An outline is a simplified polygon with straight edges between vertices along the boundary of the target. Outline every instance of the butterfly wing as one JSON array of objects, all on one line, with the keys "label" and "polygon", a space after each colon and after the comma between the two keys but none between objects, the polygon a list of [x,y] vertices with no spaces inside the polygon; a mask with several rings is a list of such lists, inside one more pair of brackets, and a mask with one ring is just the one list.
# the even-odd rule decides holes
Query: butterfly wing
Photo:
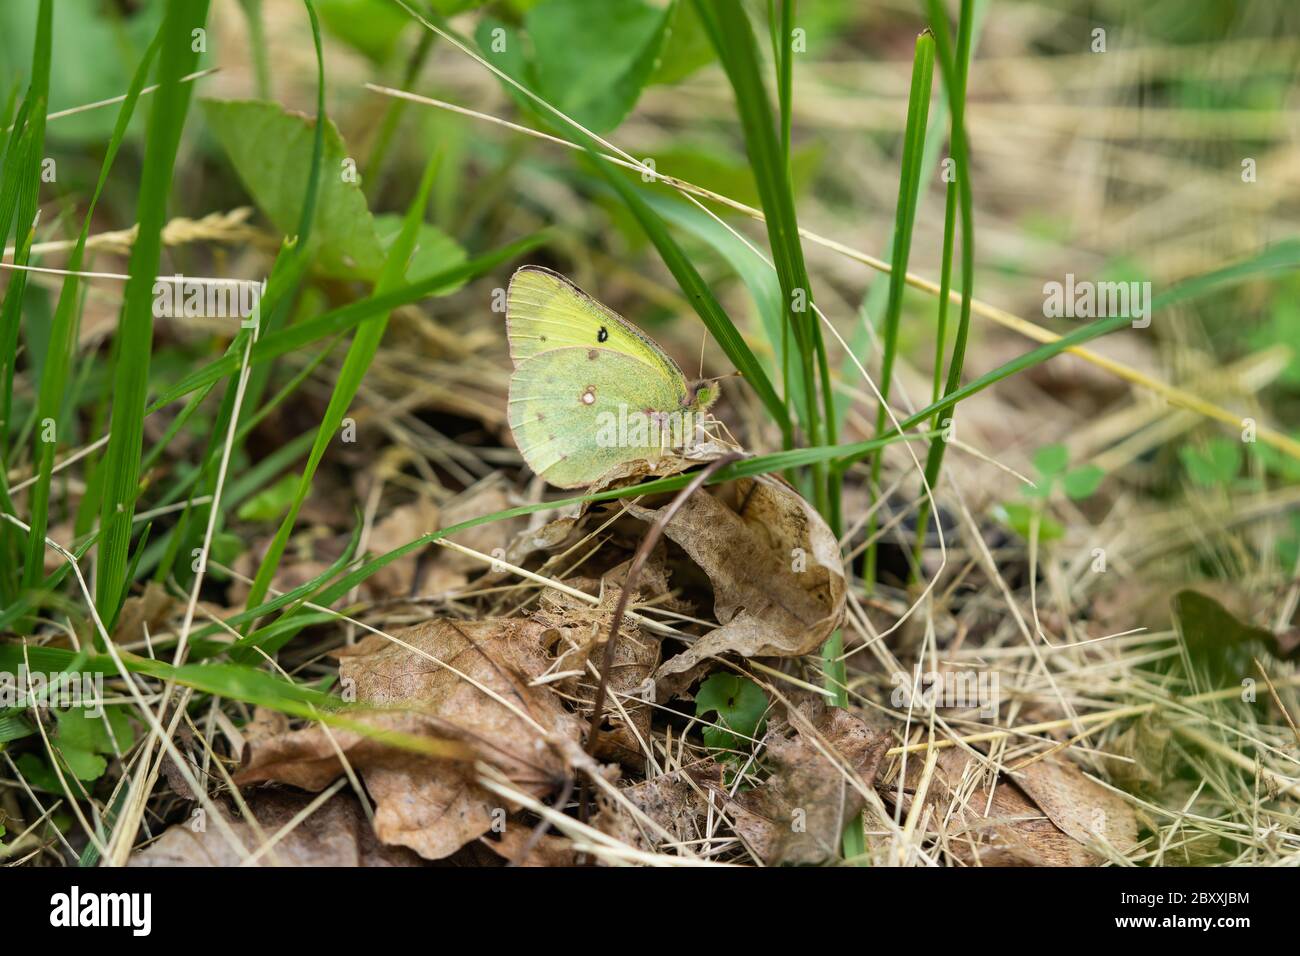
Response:
[{"label": "butterfly wing", "polygon": [[514,273],[507,294],[507,332],[512,360],[516,366],[538,354],[556,348],[574,347],[607,349],[628,355],[680,382],[684,391],[686,384],[685,376],[677,365],[654,341],[614,312],[584,292],[566,278],[550,270],[535,266],[523,266]]},{"label": "butterfly wing", "polygon": [[536,354],[520,362],[510,382],[508,418],[518,449],[534,472],[559,488],[587,486],[621,462],[657,456],[667,447],[662,436],[643,424],[648,413],[684,413],[681,404],[684,394],[670,377],[631,355],[605,348],[563,347]]}]

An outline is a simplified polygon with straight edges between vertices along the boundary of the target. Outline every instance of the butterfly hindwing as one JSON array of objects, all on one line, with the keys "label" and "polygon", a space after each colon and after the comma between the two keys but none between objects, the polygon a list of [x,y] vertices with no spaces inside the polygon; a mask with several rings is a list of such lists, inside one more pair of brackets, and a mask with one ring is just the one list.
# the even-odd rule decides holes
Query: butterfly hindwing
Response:
[{"label": "butterfly hindwing", "polygon": [[588,485],[615,466],[629,460],[654,457],[665,449],[664,438],[644,428],[645,413],[681,413],[685,391],[671,379],[632,355],[599,347],[563,347],[542,352],[520,361],[510,383],[508,418],[517,446],[532,470],[557,487],[570,488]]},{"label": "butterfly hindwing", "polygon": [[559,274],[537,266],[523,266],[514,273],[507,294],[507,331],[512,359],[517,368],[523,361],[548,350],[568,347],[603,348],[634,357],[664,375],[681,380],[683,389],[686,383],[682,371],[660,347],[642,332]]}]

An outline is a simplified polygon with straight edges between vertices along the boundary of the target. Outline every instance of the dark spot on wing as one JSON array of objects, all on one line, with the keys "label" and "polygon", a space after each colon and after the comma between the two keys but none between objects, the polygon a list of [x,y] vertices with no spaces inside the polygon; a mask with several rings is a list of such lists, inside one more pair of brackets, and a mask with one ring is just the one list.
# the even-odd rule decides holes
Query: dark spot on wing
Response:
[{"label": "dark spot on wing", "polygon": [[590,349],[588,352],[588,358],[593,361],[598,358],[599,350],[595,349]]},{"label": "dark spot on wing", "polygon": [[539,336],[539,341],[543,342],[547,340],[546,336],[542,335],[543,336]]},{"label": "dark spot on wing", "polygon": [[544,419],[544,415],[542,413],[538,412],[536,415],[536,421],[541,421]]},{"label": "dark spot on wing", "polygon": [[597,340],[599,343],[603,343],[608,340],[609,336],[608,330],[605,326],[601,326],[597,335]]}]

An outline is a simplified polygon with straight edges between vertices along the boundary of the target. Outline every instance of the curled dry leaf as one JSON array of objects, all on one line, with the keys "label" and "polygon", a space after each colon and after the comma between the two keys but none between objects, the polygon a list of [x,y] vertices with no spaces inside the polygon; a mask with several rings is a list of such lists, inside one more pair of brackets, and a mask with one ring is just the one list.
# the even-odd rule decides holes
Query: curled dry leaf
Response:
[{"label": "curled dry leaf", "polygon": [[[727,803],[727,810],[734,818],[734,829],[766,864],[816,864],[835,858],[845,824],[865,806],[863,791],[871,786],[890,739],[886,733],[875,730],[858,717],[841,708],[823,708],[821,713],[811,718],[801,713],[791,715],[792,721],[773,728],[764,739],[765,754],[759,759],[772,768],[772,774],[761,786],[741,793]],[[847,775],[856,774],[859,786],[854,786]],[[795,736],[786,736],[793,724]]]},{"label": "curled dry leaf", "polygon": [[342,772],[335,745],[358,770],[375,802],[375,831],[384,843],[408,846],[429,860],[446,857],[490,828],[503,802],[478,786],[470,758],[490,762],[524,790],[541,798],[556,788],[565,776],[564,740],[578,741],[580,728],[549,688],[529,685],[547,667],[540,640],[545,627],[529,620],[491,620],[473,621],[430,620],[396,635],[399,644],[376,634],[341,652],[340,680],[355,690],[357,703],[381,708],[361,717],[371,726],[453,744],[464,759],[449,759],[402,749],[357,733],[313,727],[250,746],[248,762],[236,778],[240,784],[274,780],[314,790],[322,788]]},{"label": "curled dry leaf", "polygon": [[[336,794],[276,841],[273,847],[257,858],[262,865],[337,867],[378,866],[420,866],[423,861],[412,851],[379,843],[354,797],[348,793]],[[191,822],[172,825],[160,838],[130,858],[129,867],[236,867],[263,844],[250,823],[222,809],[234,834],[246,851],[240,853],[218,827],[210,822],[196,831]],[[267,840],[271,840],[311,803],[311,796],[283,791],[266,791],[253,795],[248,806]]]},{"label": "curled dry leaf", "polygon": [[[817,649],[841,623],[847,589],[837,540],[818,513],[784,481],[768,476],[743,479],[698,492],[685,502],[664,531],[708,575],[714,591],[714,615],[721,626],[700,638],[691,647],[662,664],[655,675],[657,694],[661,700],[683,691],[698,678],[707,659],[730,652],[745,656],[799,656]],[[629,504],[629,512],[650,523],[657,519],[660,511]]]},{"label": "curled dry leaf", "polygon": [[[987,769],[966,751],[952,748],[941,751],[926,799],[936,805],[929,822],[944,831],[944,847],[960,862],[985,866],[1091,866],[1103,860],[1092,848],[1105,842],[1123,854],[1137,843],[1137,821],[1128,803],[1085,776],[1070,763],[1047,758],[1033,762],[1013,774],[1016,784],[1000,774],[990,787]],[[921,776],[924,760],[911,758],[908,765],[907,794],[913,793]],[[887,799],[897,799],[896,784],[880,790]],[[907,810],[910,796],[903,801]]]}]

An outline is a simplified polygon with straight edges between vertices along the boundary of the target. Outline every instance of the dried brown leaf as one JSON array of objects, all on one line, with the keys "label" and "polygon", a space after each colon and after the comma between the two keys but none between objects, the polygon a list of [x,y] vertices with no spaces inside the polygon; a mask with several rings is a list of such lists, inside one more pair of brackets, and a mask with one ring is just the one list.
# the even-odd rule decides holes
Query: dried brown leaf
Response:
[{"label": "dried brown leaf", "polygon": [[[329,799],[258,858],[262,865],[306,866],[422,866],[421,858],[407,849],[383,846],[373,833],[354,796],[341,793]],[[157,840],[130,858],[129,867],[236,867],[261,844],[251,825],[239,817],[226,814],[230,827],[247,852],[240,855],[219,828],[209,821],[201,830],[194,829],[194,821],[173,825]],[[268,839],[272,838],[312,801],[310,796],[283,791],[267,790],[254,795],[249,801],[250,810]]]},{"label": "dried brown leaf", "polygon": [[[734,482],[691,496],[664,530],[708,576],[714,588],[714,614],[720,626],[659,667],[655,679],[660,700],[672,696],[695,682],[706,659],[729,652],[747,656],[799,656],[818,648],[843,619],[845,582],[837,539],[816,511],[784,482],[768,475]],[[630,504],[629,511],[646,521],[656,521],[659,511]]]},{"label": "dried brown leaf", "polygon": [[[1137,821],[1127,803],[1089,779],[1070,763],[1049,758],[1035,761],[1013,775],[1017,783],[1000,774],[990,787],[987,771],[968,752],[954,748],[942,750],[926,798],[936,806],[929,824],[945,832],[945,847],[960,861],[988,866],[1091,866],[1101,862],[1101,857],[1089,847],[1098,845],[1100,837],[1124,853],[1136,843]],[[908,794],[917,787],[925,761],[913,759],[908,766]],[[891,786],[881,793],[889,799],[897,798],[896,788]]]},{"label": "dried brown leaf", "polygon": [[[427,498],[421,497],[414,501],[395,508],[373,526],[368,537],[366,550],[373,555],[384,555],[399,548],[439,527],[440,512],[436,505]],[[415,580],[418,561],[423,551],[413,551],[386,565],[365,582],[366,589],[374,597],[402,597],[411,593]]]},{"label": "dried brown leaf", "polygon": [[[341,653],[340,679],[355,690],[357,703],[390,709],[368,713],[364,720],[373,726],[433,740],[446,740],[504,772],[516,786],[538,797],[553,791],[566,771],[559,741],[580,739],[579,726],[548,688],[528,686],[547,664],[540,643],[544,626],[527,620],[473,621],[432,620],[395,635],[401,644],[375,634]],[[359,772],[375,801],[375,829],[382,842],[409,846],[428,859],[444,858],[489,829],[502,802],[477,785],[471,763],[411,752],[351,731],[332,730],[336,742]],[[250,747],[250,759],[237,778],[241,784],[273,779],[310,789],[321,789],[343,770],[329,737],[322,728],[312,727]]]}]

